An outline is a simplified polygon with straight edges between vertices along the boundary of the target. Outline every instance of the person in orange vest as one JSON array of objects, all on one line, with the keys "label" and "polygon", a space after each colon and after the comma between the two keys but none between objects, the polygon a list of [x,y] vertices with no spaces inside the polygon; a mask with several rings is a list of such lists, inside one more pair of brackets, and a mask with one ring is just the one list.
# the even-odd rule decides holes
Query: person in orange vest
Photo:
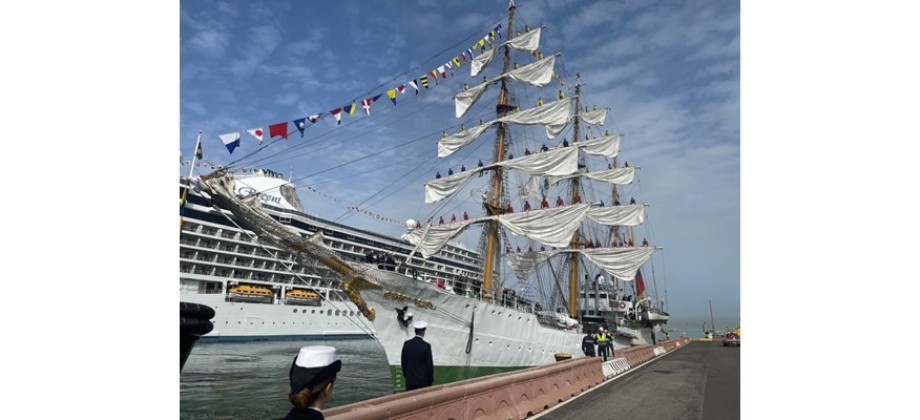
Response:
[{"label": "person in orange vest", "polygon": [[523,206],[524,211],[530,211],[531,209],[531,205],[530,207],[529,201],[525,201],[524,208]]}]

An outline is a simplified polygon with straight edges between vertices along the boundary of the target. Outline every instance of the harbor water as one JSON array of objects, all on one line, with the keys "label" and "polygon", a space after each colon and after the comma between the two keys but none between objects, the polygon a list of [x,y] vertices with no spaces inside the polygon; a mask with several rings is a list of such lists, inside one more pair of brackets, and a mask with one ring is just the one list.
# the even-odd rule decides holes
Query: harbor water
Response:
[{"label": "harbor water", "polygon": [[282,418],[292,408],[287,398],[290,389],[288,374],[292,362],[300,347],[307,345],[329,345],[335,347],[343,366],[337,377],[332,398],[324,409],[388,395],[392,392],[392,382],[383,348],[373,339],[353,339],[347,340],[272,341],[229,343],[197,343],[180,374],[180,420],[249,419]]}]

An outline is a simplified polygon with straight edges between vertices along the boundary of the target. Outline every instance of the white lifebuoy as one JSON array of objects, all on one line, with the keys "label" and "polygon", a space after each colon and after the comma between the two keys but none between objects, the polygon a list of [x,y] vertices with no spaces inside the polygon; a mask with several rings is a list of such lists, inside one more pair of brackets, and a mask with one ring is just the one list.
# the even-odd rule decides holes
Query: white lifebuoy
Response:
[{"label": "white lifebuoy", "polygon": [[619,304],[620,309],[625,309],[626,307],[626,302],[622,302],[622,300]]}]

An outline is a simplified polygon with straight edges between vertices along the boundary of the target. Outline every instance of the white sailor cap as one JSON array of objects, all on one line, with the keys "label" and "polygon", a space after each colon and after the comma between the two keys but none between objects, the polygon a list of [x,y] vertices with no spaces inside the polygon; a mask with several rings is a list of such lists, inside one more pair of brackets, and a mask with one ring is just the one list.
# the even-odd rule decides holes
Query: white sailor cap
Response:
[{"label": "white sailor cap", "polygon": [[340,360],[336,360],[336,348],[329,346],[317,345],[319,346],[305,346],[300,349],[292,364],[290,372],[291,388],[291,392],[297,392],[308,387],[312,387],[326,379],[335,375],[340,369],[342,364]]},{"label": "white sailor cap", "polygon": [[426,321],[421,320],[419,321],[414,322],[413,327],[415,329],[424,329],[426,328],[428,324]]}]

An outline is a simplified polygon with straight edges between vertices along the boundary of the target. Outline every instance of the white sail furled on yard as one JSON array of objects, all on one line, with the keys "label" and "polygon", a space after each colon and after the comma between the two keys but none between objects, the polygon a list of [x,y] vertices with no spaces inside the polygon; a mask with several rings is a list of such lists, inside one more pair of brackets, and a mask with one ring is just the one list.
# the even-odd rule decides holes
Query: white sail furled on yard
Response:
[{"label": "white sail furled on yard", "polygon": [[600,110],[583,111],[579,112],[579,116],[581,120],[587,124],[594,125],[604,125],[607,112],[607,109],[598,109]]},{"label": "white sail furled on yard", "polygon": [[626,185],[632,183],[635,176],[636,168],[628,167],[630,168],[614,168],[602,171],[585,174],[586,177],[600,181],[618,185]]},{"label": "white sail furled on yard", "polygon": [[566,126],[571,116],[571,99],[563,99],[552,103],[548,105],[539,106],[520,112],[511,114],[497,120],[499,122],[514,123],[524,125],[528,125],[541,124],[545,125],[547,137],[551,139],[555,138]]},{"label": "white sail furled on yard", "polygon": [[542,27],[524,33],[500,45],[507,45],[518,50],[529,52],[535,51],[539,49],[540,38],[542,30]]},{"label": "white sail furled on yard", "polygon": [[466,112],[481,96],[489,85],[503,78],[508,78],[518,82],[533,85],[539,87],[547,86],[552,80],[553,71],[556,55],[551,56],[501,75],[495,78],[455,95],[455,111],[457,119],[462,117]]},{"label": "white sail furled on yard", "polygon": [[582,221],[585,217],[590,206],[586,204],[581,204],[572,206],[526,211],[518,213],[503,214],[497,217],[502,225],[518,235],[522,235],[550,246],[559,247],[564,247],[568,246],[573,234],[580,226]]},{"label": "white sail furled on yard", "polygon": [[484,132],[490,126],[500,122],[527,125],[544,124],[546,129],[547,137],[551,139],[560,133],[566,126],[571,114],[571,99],[563,99],[547,105],[539,106],[503,117],[455,134],[439,139],[438,144],[438,158],[447,157],[474,140]]},{"label": "white sail furled on yard", "polygon": [[477,76],[484,67],[491,61],[494,56],[495,52],[498,48],[491,48],[482,53],[471,60],[471,77]]},{"label": "white sail furled on yard", "polygon": [[555,176],[535,176],[530,178],[522,190],[522,196],[528,196],[533,197],[539,200],[543,197],[542,193],[548,185],[553,185],[563,180],[579,177],[584,177],[614,185],[627,185],[632,183],[635,177],[636,168],[614,168],[603,171],[587,173],[576,173],[567,175]]},{"label": "white sail furled on yard", "polygon": [[534,153],[528,156],[507,160],[482,167],[471,171],[467,171],[430,181],[425,184],[425,203],[433,203],[439,201],[449,196],[458,190],[475,174],[484,170],[497,167],[506,167],[516,169],[532,175],[542,174],[559,175],[570,174],[578,172],[577,151],[574,147],[564,149],[555,149],[546,152]]},{"label": "white sail furled on yard", "polygon": [[638,226],[645,222],[645,205],[639,204],[637,205],[627,205],[604,207],[594,207],[589,210],[588,214],[588,218],[600,224],[608,226]]},{"label": "white sail furled on yard", "polygon": [[542,27],[541,27],[516,37],[484,52],[478,56],[474,57],[471,63],[471,77],[477,76],[485,66],[489,64],[494,57],[495,51],[506,45],[519,50],[530,52],[538,50]]},{"label": "white sail furled on yard", "polygon": [[477,138],[494,123],[490,122],[454,134],[447,137],[441,138],[438,142],[438,157],[441,158],[446,157],[450,155]]},{"label": "white sail furled on yard", "polygon": [[556,55],[555,54],[538,61],[511,71],[500,77],[506,77],[521,83],[524,83],[539,87],[545,86],[552,81],[552,77]]},{"label": "white sail furled on yard", "polygon": [[448,242],[462,232],[465,228],[474,223],[483,221],[483,219],[489,219],[489,217],[457,222],[439,226],[429,226],[422,229],[416,229],[410,233],[415,238],[409,241],[417,245],[417,250],[426,259],[440,251]]},{"label": "white sail furled on yard", "polygon": [[519,278],[526,278],[532,274],[549,258],[555,255],[577,253],[584,255],[588,260],[609,274],[623,280],[629,281],[633,280],[637,271],[651,256],[656,249],[652,247],[631,247],[627,248],[600,248],[578,249],[564,249],[549,251],[504,254],[505,261],[512,269]]},{"label": "white sail furled on yard", "polygon": [[455,105],[456,117],[458,118],[462,117],[471,106],[479,99],[486,89],[492,82],[488,81],[457,94],[454,98],[455,100]]},{"label": "white sail furled on yard", "polygon": [[516,234],[521,235],[550,246],[559,247],[568,246],[572,236],[586,216],[590,206],[585,204],[579,204],[570,206],[528,211],[517,213],[508,213],[496,216],[487,216],[460,222],[451,223],[446,225],[435,226],[411,232],[421,239],[417,247],[425,259],[435,254],[453,238],[470,225],[496,220],[503,226]]},{"label": "white sail furled on yard", "polygon": [[619,279],[628,281],[633,280],[637,271],[652,255],[656,248],[652,247],[630,247],[628,248],[605,248],[583,249],[577,250],[582,254],[590,261],[602,269],[609,274]]},{"label": "white sail furled on yard", "polygon": [[441,200],[449,196],[458,190],[475,174],[483,171],[486,168],[482,167],[471,171],[466,171],[456,174],[431,181],[425,184],[425,203],[433,203]]},{"label": "white sail furled on yard", "polygon": [[578,142],[573,144],[583,150],[588,154],[610,158],[616,157],[619,153],[622,135],[618,134],[615,134]]},{"label": "white sail furled on yard", "polygon": [[531,153],[530,155],[500,162],[495,165],[503,166],[513,168],[524,172],[533,175],[545,174],[550,175],[564,175],[577,173],[578,169],[578,160],[577,150],[573,148],[564,148],[543,152]]}]

